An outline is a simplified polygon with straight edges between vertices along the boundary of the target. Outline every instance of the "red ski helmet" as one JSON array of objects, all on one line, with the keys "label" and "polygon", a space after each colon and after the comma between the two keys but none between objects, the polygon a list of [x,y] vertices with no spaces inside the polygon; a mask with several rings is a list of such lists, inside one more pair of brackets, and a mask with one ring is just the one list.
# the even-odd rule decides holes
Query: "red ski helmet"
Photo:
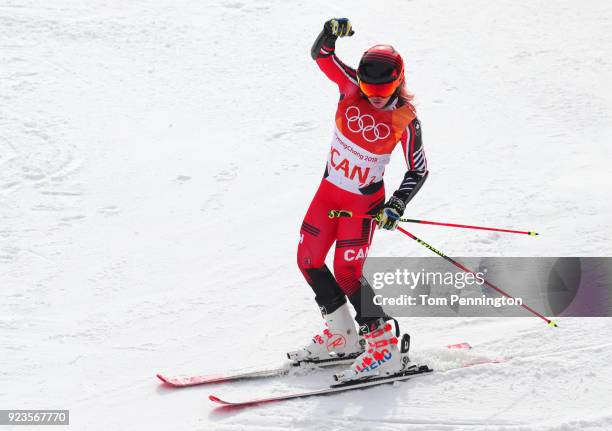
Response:
[{"label": "red ski helmet", "polygon": [[389,97],[393,95],[403,82],[404,78],[404,66],[403,61],[399,53],[391,45],[375,45],[364,52],[359,64],[357,71],[357,77],[361,91],[366,97]]}]

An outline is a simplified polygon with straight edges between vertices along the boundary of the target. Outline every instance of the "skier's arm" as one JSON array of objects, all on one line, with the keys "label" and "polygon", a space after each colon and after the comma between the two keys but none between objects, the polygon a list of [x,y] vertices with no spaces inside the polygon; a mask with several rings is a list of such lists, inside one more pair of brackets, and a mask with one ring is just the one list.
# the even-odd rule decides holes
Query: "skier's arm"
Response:
[{"label": "skier's arm", "polygon": [[422,143],[421,129],[420,122],[415,118],[409,125],[404,132],[401,139],[402,146],[408,169],[399,187],[388,200],[380,214],[380,219],[378,224],[379,228],[390,230],[395,229],[408,203],[416,194],[420,190],[428,175],[427,161],[425,155]]},{"label": "skier's arm", "polygon": [[335,54],[335,42],[338,37],[349,36],[353,34],[350,22],[346,19],[333,19],[326,22],[323,29],[313,44],[311,51],[311,55],[319,67],[325,74],[328,78],[337,84],[341,92],[344,92],[348,85],[357,85],[356,71],[343,63]]},{"label": "skier's arm", "polygon": [[400,186],[392,195],[403,201],[404,207],[413,198],[422,186],[428,175],[428,171],[427,162],[422,142],[422,135],[421,126],[419,121],[416,117],[409,125],[404,132],[401,139],[402,146],[408,169]]}]

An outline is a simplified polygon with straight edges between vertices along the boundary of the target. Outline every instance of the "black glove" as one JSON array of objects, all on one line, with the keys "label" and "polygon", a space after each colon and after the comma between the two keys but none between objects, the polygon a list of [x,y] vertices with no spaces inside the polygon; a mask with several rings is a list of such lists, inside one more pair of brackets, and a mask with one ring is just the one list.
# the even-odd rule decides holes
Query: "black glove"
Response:
[{"label": "black glove", "polygon": [[348,18],[334,18],[327,21],[324,26],[325,30],[328,35],[332,35],[338,37],[352,36],[354,33],[352,26]]},{"label": "black glove", "polygon": [[378,216],[378,228],[381,229],[391,230],[395,230],[399,222],[400,217],[403,215],[405,208],[405,204],[402,200],[395,196],[391,196],[391,197],[384,206],[381,210]]}]

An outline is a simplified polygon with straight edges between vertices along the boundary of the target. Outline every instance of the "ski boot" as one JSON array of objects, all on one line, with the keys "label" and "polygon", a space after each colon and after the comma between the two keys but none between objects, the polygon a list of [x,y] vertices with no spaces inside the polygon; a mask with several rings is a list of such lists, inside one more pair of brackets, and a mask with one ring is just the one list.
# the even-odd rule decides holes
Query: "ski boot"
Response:
[{"label": "ski boot", "polygon": [[380,318],[368,325],[362,326],[360,330],[367,344],[364,351],[352,364],[348,369],[334,375],[334,379],[341,383],[357,380],[363,380],[374,377],[386,377],[400,373],[408,368],[409,360],[408,353],[410,336],[406,334],[399,340],[399,326],[396,320]]},{"label": "ski boot", "polygon": [[324,362],[345,359],[350,363],[350,360],[359,356],[364,350],[354,321],[350,313],[347,302],[331,313],[323,315],[326,327],[321,333],[314,336],[308,345],[296,351],[288,352],[287,355],[289,359],[295,362]]}]

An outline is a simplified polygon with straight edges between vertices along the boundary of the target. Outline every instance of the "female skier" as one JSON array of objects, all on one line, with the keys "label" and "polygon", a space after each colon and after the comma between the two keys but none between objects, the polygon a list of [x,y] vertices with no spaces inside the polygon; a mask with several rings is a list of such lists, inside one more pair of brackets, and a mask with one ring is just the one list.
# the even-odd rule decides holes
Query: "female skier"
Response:
[{"label": "female skier", "polygon": [[[339,87],[340,96],[335,116],[335,128],[324,176],[303,221],[297,255],[298,266],[312,289],[327,326],[302,349],[288,353],[290,359],[312,361],[341,358],[354,360],[350,368],[336,375],[336,380],[343,381],[395,374],[404,368],[398,344],[399,328],[396,320],[385,314],[381,307],[373,304],[373,289],[361,274],[372,238],[375,222],[381,229],[394,230],[407,204],[419,190],[428,175],[427,165],[421,139],[421,128],[404,81],[404,66],[401,56],[389,45],[377,45],[364,52],[356,71],[343,63],[334,54],[336,38],[354,34],[348,18],[328,20],[312,47],[311,55],[325,75]],[[408,169],[399,187],[385,204],[383,173],[393,150],[400,141]],[[371,219],[347,218],[328,218],[328,211],[339,209],[375,216]],[[326,255],[335,241],[334,275],[325,264]],[[356,311],[355,322],[348,311],[347,297]],[[368,304],[368,313],[363,311],[362,302]]]}]

